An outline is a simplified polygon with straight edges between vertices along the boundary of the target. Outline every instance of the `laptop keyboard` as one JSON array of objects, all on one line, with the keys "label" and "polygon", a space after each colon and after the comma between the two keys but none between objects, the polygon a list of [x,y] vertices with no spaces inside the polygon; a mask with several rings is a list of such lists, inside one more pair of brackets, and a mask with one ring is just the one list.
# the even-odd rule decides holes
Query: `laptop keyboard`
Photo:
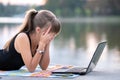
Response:
[{"label": "laptop keyboard", "polygon": [[85,69],[85,68],[73,67],[75,68],[72,68],[66,71],[67,72],[79,72]]}]

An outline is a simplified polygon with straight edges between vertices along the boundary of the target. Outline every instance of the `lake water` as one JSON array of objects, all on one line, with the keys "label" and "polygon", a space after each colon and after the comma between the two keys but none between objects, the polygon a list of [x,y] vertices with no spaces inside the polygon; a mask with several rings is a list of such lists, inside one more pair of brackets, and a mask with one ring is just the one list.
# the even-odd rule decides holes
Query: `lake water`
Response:
[{"label": "lake water", "polygon": [[[86,23],[82,22],[84,23],[62,23],[62,29],[60,34],[52,41],[50,49],[51,64],[57,64],[72,65],[87,66],[90,61],[91,58],[99,42],[103,41],[107,41],[107,44],[100,59],[98,63],[97,68],[104,68],[104,67],[112,69],[113,68],[119,68],[120,64],[120,28],[120,24],[119,22],[115,23],[116,22],[106,23],[105,22],[99,23],[100,22],[95,23],[91,22],[92,23]],[[0,24],[0,48],[2,48],[6,41],[12,37],[13,36],[14,36],[18,29],[19,24]]]}]

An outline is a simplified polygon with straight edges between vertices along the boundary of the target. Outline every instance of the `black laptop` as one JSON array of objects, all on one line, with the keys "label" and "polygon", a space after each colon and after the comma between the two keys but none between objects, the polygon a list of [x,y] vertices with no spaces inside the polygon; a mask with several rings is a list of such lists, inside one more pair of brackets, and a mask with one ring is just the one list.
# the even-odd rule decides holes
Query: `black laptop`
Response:
[{"label": "black laptop", "polygon": [[100,57],[105,47],[106,43],[107,42],[103,42],[99,43],[96,49],[90,62],[87,68],[74,67],[69,69],[67,68],[62,68],[52,71],[52,74],[75,74],[84,75],[90,72],[94,69],[97,64]]}]

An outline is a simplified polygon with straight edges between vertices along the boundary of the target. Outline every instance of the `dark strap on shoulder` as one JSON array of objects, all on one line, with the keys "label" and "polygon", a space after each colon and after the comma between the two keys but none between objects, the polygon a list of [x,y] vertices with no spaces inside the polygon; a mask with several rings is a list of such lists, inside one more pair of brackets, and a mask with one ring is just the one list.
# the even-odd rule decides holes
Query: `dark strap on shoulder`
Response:
[{"label": "dark strap on shoulder", "polygon": [[[30,46],[31,50],[32,50],[32,45],[30,37],[29,32],[25,32],[27,35],[30,42]],[[32,58],[34,56],[32,53]],[[32,52],[32,51],[31,51],[31,52]]]}]

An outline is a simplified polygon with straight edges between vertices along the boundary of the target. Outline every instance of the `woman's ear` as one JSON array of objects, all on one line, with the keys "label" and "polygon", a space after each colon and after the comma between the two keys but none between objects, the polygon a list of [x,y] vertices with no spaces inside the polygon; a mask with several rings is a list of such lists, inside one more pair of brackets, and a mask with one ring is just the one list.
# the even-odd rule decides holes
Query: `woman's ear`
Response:
[{"label": "woman's ear", "polygon": [[40,27],[36,27],[36,33],[41,33],[41,28]]}]

